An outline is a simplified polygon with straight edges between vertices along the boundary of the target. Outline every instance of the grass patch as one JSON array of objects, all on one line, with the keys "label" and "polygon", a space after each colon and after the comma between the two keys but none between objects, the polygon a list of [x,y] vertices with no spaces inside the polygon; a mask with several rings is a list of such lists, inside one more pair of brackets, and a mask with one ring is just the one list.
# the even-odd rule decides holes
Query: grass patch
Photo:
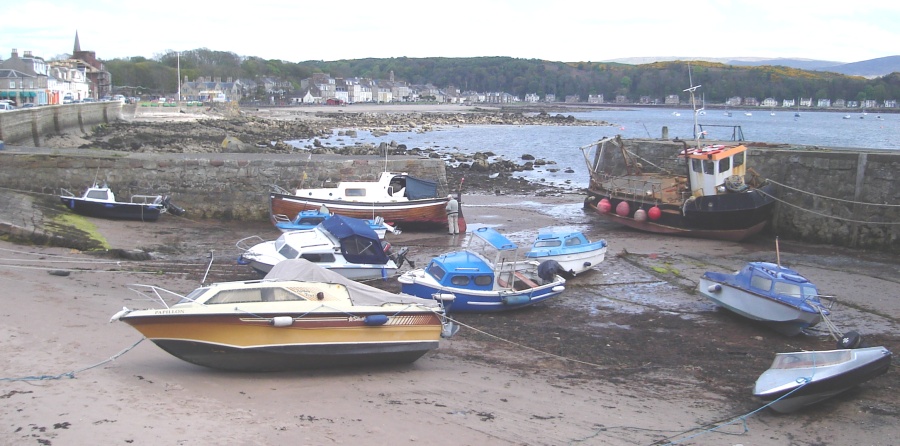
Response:
[{"label": "grass patch", "polygon": [[84,217],[73,213],[60,213],[52,219],[57,228],[70,228],[79,232],[82,236],[87,238],[92,249],[102,249],[107,250],[111,248],[108,242],[99,232],[96,226]]}]

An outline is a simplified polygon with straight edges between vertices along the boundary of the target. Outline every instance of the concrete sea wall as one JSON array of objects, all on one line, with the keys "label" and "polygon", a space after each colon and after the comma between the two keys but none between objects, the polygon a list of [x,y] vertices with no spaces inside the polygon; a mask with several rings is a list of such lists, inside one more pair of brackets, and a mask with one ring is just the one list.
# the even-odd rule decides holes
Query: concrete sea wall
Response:
[{"label": "concrete sea wall", "polygon": [[0,141],[4,141],[5,145],[25,145],[41,147],[43,138],[49,135],[71,133],[88,134],[93,126],[121,119],[123,104],[117,101],[101,102],[43,106],[17,110],[0,113]]},{"label": "concrete sea wall", "polygon": [[445,167],[442,160],[413,157],[392,157],[386,161],[381,157],[350,158],[342,156],[317,155],[313,157],[270,154],[135,154],[84,149],[11,151],[7,149],[0,152],[0,187],[16,191],[28,191],[54,196],[63,188],[79,196],[94,181],[107,182],[119,201],[127,201],[131,195],[169,195],[175,204],[186,209],[190,218],[264,220],[268,218],[268,195],[273,185],[292,190],[303,185],[307,187],[327,182],[376,180],[384,169],[395,172],[406,172],[416,177],[439,182],[440,193],[448,193]]}]

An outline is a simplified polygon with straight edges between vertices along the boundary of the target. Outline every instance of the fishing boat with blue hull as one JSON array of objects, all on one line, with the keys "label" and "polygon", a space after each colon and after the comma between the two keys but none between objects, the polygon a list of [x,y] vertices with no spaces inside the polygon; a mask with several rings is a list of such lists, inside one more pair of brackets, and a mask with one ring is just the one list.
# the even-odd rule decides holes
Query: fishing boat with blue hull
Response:
[{"label": "fishing boat with blue hull", "polygon": [[770,403],[768,408],[781,413],[790,413],[837,395],[887,372],[892,359],[892,353],[883,346],[855,349],[843,349],[824,351],[806,351],[783,353],[778,353],[769,369],[764,372],[755,383],[754,396]]},{"label": "fishing boat with blue hull", "polygon": [[133,195],[130,201],[117,201],[116,197],[108,185],[96,183],[86,189],[82,196],[77,196],[65,189],[61,189],[60,199],[63,204],[77,214],[92,217],[120,220],[133,220],[149,222],[157,221],[161,214],[168,212],[178,216],[183,215],[185,210],[173,204],[168,196],[156,195]]},{"label": "fishing boat with blue hull", "polygon": [[[283,232],[287,232],[301,230],[309,230],[314,228],[325,220],[334,214],[320,210],[306,210],[298,213],[295,218],[291,219],[283,215],[273,215],[272,219],[275,223],[276,228]],[[364,220],[376,233],[380,239],[384,239],[387,232],[390,232],[399,235],[402,231],[384,222],[383,218],[379,216],[374,219]]]},{"label": "fishing boat with blue hull", "polygon": [[398,278],[402,293],[443,301],[448,312],[499,312],[517,309],[545,301],[565,291],[565,279],[558,273],[561,269],[557,262],[550,260],[542,262],[517,259],[517,245],[492,228],[483,227],[473,231],[466,249],[437,256],[425,267],[406,272]]},{"label": "fishing boat with blue hull", "polygon": [[540,231],[530,250],[525,254],[525,258],[539,261],[552,260],[558,262],[564,272],[571,277],[591,269],[604,261],[608,245],[603,239],[592,242],[580,231],[569,231],[549,229]]},{"label": "fishing boat with blue hull", "polygon": [[794,336],[822,321],[830,312],[823,303],[817,287],[795,270],[771,262],[748,262],[742,269],[734,273],[705,272],[700,279],[699,291],[718,305],[749,319],[762,322],[775,330],[788,336]]}]

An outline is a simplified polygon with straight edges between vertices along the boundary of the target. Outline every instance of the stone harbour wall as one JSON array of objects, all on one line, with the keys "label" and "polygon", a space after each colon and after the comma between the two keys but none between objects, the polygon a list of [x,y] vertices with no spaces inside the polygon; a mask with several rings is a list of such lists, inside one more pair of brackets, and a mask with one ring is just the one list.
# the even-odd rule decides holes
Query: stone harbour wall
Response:
[{"label": "stone harbour wall", "polygon": [[123,104],[117,100],[109,102],[100,102],[42,106],[31,108],[21,109],[0,113],[0,140],[7,145],[30,145],[41,147],[42,141],[46,136],[58,134],[73,133],[88,134],[93,126],[121,119]]},{"label": "stone harbour wall", "polygon": [[119,201],[127,201],[131,195],[169,195],[173,203],[187,210],[189,218],[268,220],[268,195],[274,185],[288,190],[319,185],[328,182],[374,180],[386,169],[395,172],[406,172],[416,177],[438,182],[439,193],[448,194],[445,166],[442,160],[411,157],[392,157],[386,161],[383,157],[350,158],[339,156],[306,156],[267,154],[137,154],[79,149],[22,152],[0,151],[0,187],[16,191],[26,191],[58,196],[62,187],[78,196],[95,181],[108,183]]}]

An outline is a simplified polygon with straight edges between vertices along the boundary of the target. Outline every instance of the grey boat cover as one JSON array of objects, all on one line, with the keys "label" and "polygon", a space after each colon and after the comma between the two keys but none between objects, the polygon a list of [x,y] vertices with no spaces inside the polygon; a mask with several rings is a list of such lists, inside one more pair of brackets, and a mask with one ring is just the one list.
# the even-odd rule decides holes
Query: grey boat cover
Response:
[{"label": "grey boat cover", "polygon": [[289,259],[278,262],[265,277],[266,281],[287,280],[333,283],[344,285],[348,291],[351,301],[354,305],[369,306],[379,306],[386,303],[393,303],[417,305],[432,308],[439,308],[439,303],[432,299],[426,299],[404,294],[397,294],[382,290],[347,278],[338,273],[321,267],[304,259]]}]

